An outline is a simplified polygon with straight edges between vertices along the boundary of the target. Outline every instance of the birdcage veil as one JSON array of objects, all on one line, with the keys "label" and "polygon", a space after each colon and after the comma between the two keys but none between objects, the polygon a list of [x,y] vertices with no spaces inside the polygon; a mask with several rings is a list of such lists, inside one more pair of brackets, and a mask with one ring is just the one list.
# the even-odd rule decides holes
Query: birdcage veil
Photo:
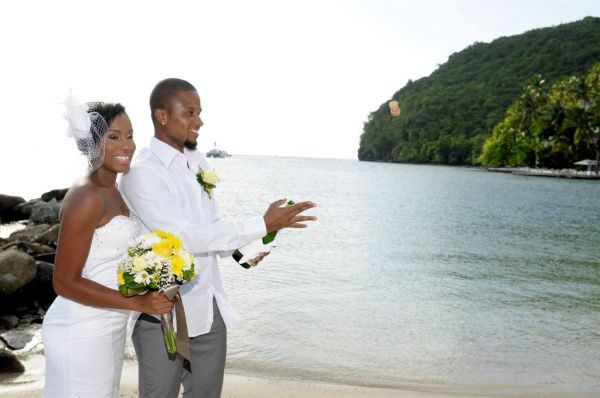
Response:
[{"label": "birdcage veil", "polygon": [[87,158],[88,168],[88,173],[91,173],[99,168],[104,163],[104,139],[109,126],[104,119],[98,112],[94,111],[94,103],[79,102],[72,90],[70,90],[64,103],[66,110],[64,116],[68,123],[67,132],[67,136],[74,138],[78,148]]}]

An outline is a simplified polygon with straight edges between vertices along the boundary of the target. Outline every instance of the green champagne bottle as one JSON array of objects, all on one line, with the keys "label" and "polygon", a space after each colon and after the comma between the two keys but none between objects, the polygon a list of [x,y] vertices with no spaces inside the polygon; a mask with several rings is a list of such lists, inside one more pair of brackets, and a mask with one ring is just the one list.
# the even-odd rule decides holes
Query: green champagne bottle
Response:
[{"label": "green champagne bottle", "polygon": [[[253,265],[251,260],[243,263],[241,261],[244,256],[241,251],[248,251],[249,247],[252,243],[239,249],[237,249],[233,252],[232,256],[236,262],[238,262],[243,268],[249,269]],[[273,242],[278,231],[278,230],[267,233],[262,239],[263,245],[267,245]],[[288,200],[283,207],[288,207],[293,205],[296,203],[292,200]],[[254,259],[259,253],[254,254],[252,253],[248,253],[251,259]],[[248,250],[243,250],[246,248]]]}]

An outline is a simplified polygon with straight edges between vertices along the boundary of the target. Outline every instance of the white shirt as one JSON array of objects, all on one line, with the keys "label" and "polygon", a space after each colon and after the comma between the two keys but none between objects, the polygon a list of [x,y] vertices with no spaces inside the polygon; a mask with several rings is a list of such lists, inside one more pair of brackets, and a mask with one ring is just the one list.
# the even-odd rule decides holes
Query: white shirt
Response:
[{"label": "white shirt", "polygon": [[243,221],[229,222],[221,221],[218,216],[214,189],[211,200],[196,179],[196,173],[199,168],[205,169],[209,168],[205,158],[196,150],[192,151],[185,149],[183,154],[167,144],[153,137],[149,147],[142,150],[136,158],[129,172],[122,177],[119,187],[132,210],[141,221],[146,232],[158,229],[174,234],[182,239],[184,247],[195,255],[197,275],[195,279],[181,286],[180,290],[184,305],[190,338],[209,332],[213,321],[213,311],[212,300],[215,298],[225,324],[230,327],[238,318],[224,291],[217,262],[216,255],[229,256],[233,250],[260,238],[266,234],[266,227],[262,216]]}]

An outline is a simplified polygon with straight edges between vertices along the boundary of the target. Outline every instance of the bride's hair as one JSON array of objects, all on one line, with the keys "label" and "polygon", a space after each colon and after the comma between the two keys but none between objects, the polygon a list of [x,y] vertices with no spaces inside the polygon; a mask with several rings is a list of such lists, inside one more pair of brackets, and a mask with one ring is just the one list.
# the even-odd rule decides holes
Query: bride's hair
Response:
[{"label": "bride's hair", "polygon": [[[124,106],[119,103],[91,102],[87,103],[88,108],[87,112],[91,114],[94,113],[98,114],[105,122],[97,125],[99,126],[95,129],[95,133],[90,135],[94,145],[100,145],[108,129],[114,118],[126,112]],[[89,137],[85,139],[77,139],[76,141],[78,149],[84,154],[88,156],[90,149]]]}]

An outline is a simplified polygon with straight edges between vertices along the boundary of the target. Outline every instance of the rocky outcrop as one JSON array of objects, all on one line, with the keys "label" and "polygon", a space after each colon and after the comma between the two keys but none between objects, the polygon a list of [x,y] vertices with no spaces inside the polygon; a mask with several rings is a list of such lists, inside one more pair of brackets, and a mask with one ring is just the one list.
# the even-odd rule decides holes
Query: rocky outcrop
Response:
[{"label": "rocky outcrop", "polygon": [[48,202],[54,199],[59,202],[62,201],[68,190],[68,188],[63,188],[65,189],[56,189],[45,193],[41,195],[41,199],[46,202]]},{"label": "rocky outcrop", "polygon": [[25,203],[25,200],[21,197],[0,194],[0,221],[2,223],[20,220],[22,216],[20,212],[15,208],[19,205]]},{"label": "rocky outcrop", "polygon": [[22,303],[28,308],[41,308],[45,313],[56,297],[56,294],[53,288],[53,280],[54,264],[42,261],[36,261],[37,269],[35,278],[21,289],[24,297],[30,300],[26,303]]},{"label": "rocky outcrop", "polygon": [[18,360],[16,356],[10,352],[0,348],[0,373],[24,373],[25,369],[22,363]]},{"label": "rocky outcrop", "polygon": [[17,316],[13,315],[3,315],[1,316],[0,317],[0,329],[10,329],[16,327],[19,323],[19,319]]},{"label": "rocky outcrop", "polygon": [[60,207],[56,199],[52,198],[49,202],[40,201],[36,205],[32,210],[29,218],[33,223],[37,224],[50,223],[54,224],[59,222],[59,213]]},{"label": "rocky outcrop", "polygon": [[55,247],[57,246],[60,228],[60,224],[56,224],[48,229],[40,235],[35,238],[35,242],[44,245],[49,245]]},{"label": "rocky outcrop", "polygon": [[37,272],[37,267],[34,258],[13,248],[0,252],[0,295],[8,296],[17,291],[17,290],[33,280]]},{"label": "rocky outcrop", "polygon": [[[0,195],[0,211],[3,216],[3,221],[16,220],[26,227],[0,239],[0,330],[4,337],[13,332],[22,335],[21,330],[33,323],[41,323],[47,310],[56,297],[52,283],[56,248],[60,229],[58,215],[61,201],[66,193],[66,189],[48,191],[40,198],[25,202],[23,198]],[[8,208],[10,211],[10,217],[5,217]]]},{"label": "rocky outcrop", "polygon": [[11,241],[23,240],[31,242],[35,240],[40,236],[48,231],[51,225],[45,224],[41,224],[39,225],[32,225],[25,228],[21,230],[16,231],[11,234],[8,239]]}]

